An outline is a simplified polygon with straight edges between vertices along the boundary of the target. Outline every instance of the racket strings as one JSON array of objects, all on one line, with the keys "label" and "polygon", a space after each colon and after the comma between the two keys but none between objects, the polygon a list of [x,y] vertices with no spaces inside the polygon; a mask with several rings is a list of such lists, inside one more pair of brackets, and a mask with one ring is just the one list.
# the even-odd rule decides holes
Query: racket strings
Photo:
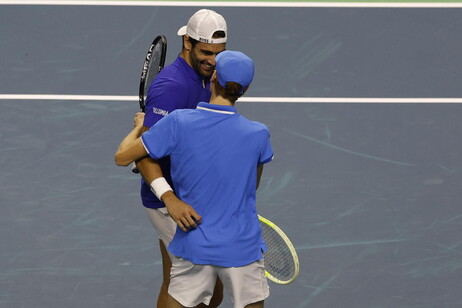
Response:
[{"label": "racket strings", "polygon": [[151,57],[147,71],[146,76],[146,80],[144,90],[144,97],[146,98],[149,88],[153,80],[161,69],[162,53],[162,49],[163,47],[161,42],[160,42],[155,45],[154,46],[152,52]]},{"label": "racket strings", "polygon": [[283,281],[287,281],[291,279],[296,273],[296,268],[294,260],[291,251],[282,237],[272,228],[264,223],[261,223],[262,232],[263,238],[268,248],[267,252],[264,255],[265,268],[267,272],[277,279]]}]

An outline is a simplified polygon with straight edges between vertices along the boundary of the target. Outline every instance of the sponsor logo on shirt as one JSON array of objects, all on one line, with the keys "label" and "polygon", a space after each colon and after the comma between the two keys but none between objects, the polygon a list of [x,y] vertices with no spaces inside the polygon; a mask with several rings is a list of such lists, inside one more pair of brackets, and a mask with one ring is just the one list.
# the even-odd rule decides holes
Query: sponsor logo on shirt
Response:
[{"label": "sponsor logo on shirt", "polygon": [[168,115],[169,112],[165,110],[154,107],[153,108],[153,113],[156,114],[164,116]]}]

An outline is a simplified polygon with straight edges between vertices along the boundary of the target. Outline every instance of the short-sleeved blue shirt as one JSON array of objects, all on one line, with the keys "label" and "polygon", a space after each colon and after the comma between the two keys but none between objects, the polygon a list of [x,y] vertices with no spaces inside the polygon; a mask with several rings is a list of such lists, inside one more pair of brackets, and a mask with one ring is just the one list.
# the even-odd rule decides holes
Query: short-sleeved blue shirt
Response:
[{"label": "short-sleeved blue shirt", "polygon": [[143,143],[152,158],[157,159],[170,155],[172,176],[178,197],[192,206],[202,217],[202,224],[195,230],[184,232],[179,227],[168,249],[175,255],[186,259],[196,264],[209,264],[228,267],[234,267],[246,265],[262,258],[262,252],[265,248],[262,238],[256,208],[256,194],[257,166],[271,161],[273,156],[269,132],[266,126],[260,123],[251,121],[238,114],[234,107],[214,105],[201,102],[195,110],[178,110],[165,117],[141,137]]},{"label": "short-sleeved blue shirt", "polygon": [[[144,126],[151,127],[166,115],[177,109],[192,109],[196,108],[197,104],[202,101],[209,101],[210,97],[210,92],[209,85],[210,78],[205,79],[196,72],[192,67],[188,65],[184,59],[178,56],[174,62],[163,69],[156,77],[153,81],[148,91],[146,103]],[[152,193],[148,184],[141,180],[141,198],[144,206],[150,208],[155,208],[164,207],[164,204]],[[158,161],[161,167],[164,176],[172,186],[170,171],[170,159],[167,157]]]}]

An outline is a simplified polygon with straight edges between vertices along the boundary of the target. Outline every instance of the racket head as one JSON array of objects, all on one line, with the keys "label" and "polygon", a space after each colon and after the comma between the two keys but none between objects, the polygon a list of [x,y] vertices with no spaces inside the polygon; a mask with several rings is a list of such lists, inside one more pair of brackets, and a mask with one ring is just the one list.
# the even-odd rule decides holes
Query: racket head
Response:
[{"label": "racket head", "polygon": [[142,70],[141,74],[139,90],[139,105],[142,112],[145,112],[145,107],[146,97],[150,86],[153,80],[162,69],[164,67],[167,50],[167,38],[163,35],[159,35],[154,39],[149,48],[144,61]]},{"label": "racket head", "polygon": [[265,271],[266,277],[277,284],[288,284],[294,281],[299,276],[299,260],[295,248],[285,233],[275,224],[269,220],[259,215],[258,214],[263,238],[267,246],[267,250],[264,255]]}]

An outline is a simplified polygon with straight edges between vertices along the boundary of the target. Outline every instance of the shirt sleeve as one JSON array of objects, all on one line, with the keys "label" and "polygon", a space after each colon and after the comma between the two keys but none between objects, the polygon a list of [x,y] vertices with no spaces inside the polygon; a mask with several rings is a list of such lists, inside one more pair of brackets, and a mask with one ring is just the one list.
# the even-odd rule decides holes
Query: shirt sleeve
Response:
[{"label": "shirt sleeve", "polygon": [[188,96],[183,87],[176,81],[168,78],[159,78],[155,78],[148,91],[146,102],[144,126],[151,127],[161,119],[175,110],[183,108],[186,103]]},{"label": "shirt sleeve", "polygon": [[269,130],[265,127],[262,134],[262,143],[260,156],[259,160],[259,164],[264,164],[269,162],[273,160],[274,156],[273,151],[270,140],[270,135]]},{"label": "shirt sleeve", "polygon": [[164,117],[160,120],[152,127],[146,132],[142,135],[141,139],[150,157],[157,160],[166,156],[169,156],[174,151],[176,144],[176,130],[177,126],[176,123],[175,112]]}]

